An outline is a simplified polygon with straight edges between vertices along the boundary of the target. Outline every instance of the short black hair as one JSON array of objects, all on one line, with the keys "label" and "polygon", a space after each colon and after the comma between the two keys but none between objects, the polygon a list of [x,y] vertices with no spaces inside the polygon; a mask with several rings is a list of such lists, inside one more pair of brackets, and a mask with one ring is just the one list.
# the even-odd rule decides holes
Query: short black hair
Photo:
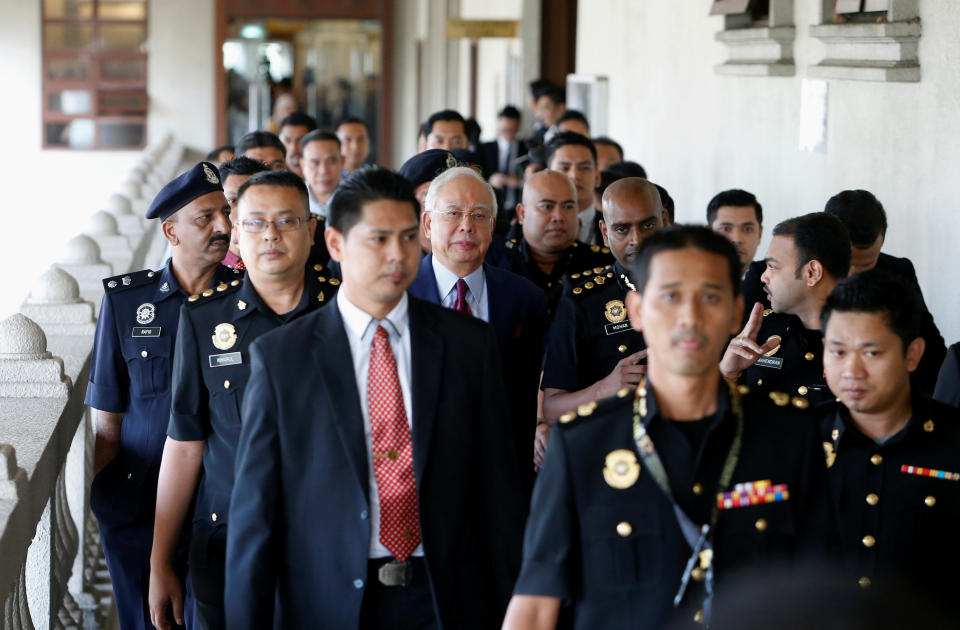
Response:
[{"label": "short black hair", "polygon": [[383,200],[403,202],[409,203],[419,222],[420,206],[414,194],[412,185],[400,174],[380,166],[371,166],[367,168],[356,170],[339,185],[329,204],[328,225],[346,235],[353,226],[361,220],[363,207],[368,203]]},{"label": "short black hair", "polygon": [[284,118],[280,123],[278,127],[278,133],[286,126],[303,126],[307,128],[307,132],[317,129],[317,123],[315,118],[301,111],[295,111]]},{"label": "short black hair", "polygon": [[220,165],[218,169],[220,175],[221,181],[225,181],[230,175],[250,175],[271,170],[262,162],[245,156],[241,156],[235,158]]},{"label": "short black hair", "polygon": [[622,146],[617,142],[611,138],[604,136],[593,137],[592,140],[596,147],[601,145],[606,146],[610,146],[616,149],[619,154],[622,162],[624,155],[624,151]]},{"label": "short black hair", "polygon": [[364,126],[365,130],[369,133],[369,126],[365,120],[356,116],[346,116],[339,121],[336,127],[336,129],[346,124],[360,124]]},{"label": "short black hair", "polygon": [[418,141],[420,137],[426,138],[429,134],[428,133],[427,121],[420,124],[418,131]]},{"label": "short black hair", "polygon": [[774,236],[792,236],[798,256],[797,275],[798,277],[803,266],[812,260],[818,260],[827,272],[834,278],[838,280],[846,277],[849,271],[851,255],[850,239],[846,229],[841,222],[832,215],[822,212],[815,212],[786,220],[776,225],[773,231]]},{"label": "short black hair", "polygon": [[463,125],[465,134],[466,134],[466,121],[460,113],[454,110],[447,109],[433,113],[424,124],[425,135],[429,136],[435,123],[443,121],[458,121]]},{"label": "short black hair", "polygon": [[735,248],[728,239],[704,226],[694,225],[674,225],[657,231],[645,240],[641,246],[632,268],[632,278],[638,291],[642,293],[649,278],[650,266],[655,255],[664,251],[692,248],[722,256],[727,260],[733,296],[739,295],[742,268]]},{"label": "short black hair", "polygon": [[465,120],[464,127],[468,142],[472,145],[478,144],[482,131],[481,127],[474,117]]},{"label": "short black hair", "polygon": [[566,109],[562,115],[557,119],[556,124],[558,126],[563,122],[570,120],[580,121],[589,128],[590,126],[589,122],[584,114],[578,110]]},{"label": "short black hair", "polygon": [[675,223],[675,202],[666,189],[661,185],[654,183],[659,193],[662,206],[667,211],[671,224]]},{"label": "short black hair", "polygon": [[497,118],[507,118],[519,121],[521,117],[520,111],[515,106],[511,105],[507,105],[497,113]]},{"label": "short black hair", "polygon": [[731,189],[720,192],[711,199],[707,207],[707,224],[712,225],[716,218],[717,213],[720,207],[726,206],[743,207],[752,206],[755,211],[756,220],[759,226],[762,226],[762,207],[753,193],[739,189]]},{"label": "short black hair", "polygon": [[277,135],[266,131],[253,131],[242,136],[236,147],[235,156],[242,156],[250,149],[265,147],[272,147],[280,150],[285,158],[286,150],[282,142]]},{"label": "short black hair", "polygon": [[596,148],[590,138],[578,133],[570,131],[556,133],[546,146],[546,165],[550,164],[554,154],[560,147],[572,145],[583,146],[589,149],[595,165],[597,164],[597,153]]},{"label": "short black hair", "polygon": [[538,101],[540,97],[546,96],[556,104],[565,104],[566,100],[566,91],[564,87],[554,85],[550,88],[535,96]]},{"label": "short black hair", "polygon": [[645,179],[648,177],[644,167],[638,163],[633,161],[620,161],[608,166],[608,170],[621,178],[630,177],[640,177]]},{"label": "short black hair", "polygon": [[309,203],[307,188],[302,178],[290,171],[286,170],[277,171],[267,170],[252,175],[246,182],[244,182],[238,190],[237,199],[238,204],[247,190],[251,187],[256,186],[265,186],[289,188],[294,188],[298,193],[303,205],[306,216],[310,216]]},{"label": "short black hair", "polygon": [[866,248],[874,244],[878,238],[885,235],[887,228],[887,219],[885,211],[880,201],[869,191],[860,189],[856,190],[845,190],[830,198],[827,202],[824,211],[836,217],[847,228],[853,246],[859,248]]},{"label": "short black hair", "polygon": [[916,288],[902,278],[885,270],[875,268],[857,274],[838,282],[827,298],[820,315],[821,329],[825,330],[831,315],[835,312],[849,312],[881,314],[892,331],[901,339],[904,353],[913,340],[921,336],[923,307],[922,300]]},{"label": "short black hair", "polygon": [[300,146],[303,150],[309,143],[317,141],[324,141],[335,142],[339,150],[341,150],[341,143],[338,137],[332,132],[317,129],[303,136],[300,140]]},{"label": "short black hair", "polygon": [[233,145],[223,145],[214,149],[207,154],[204,159],[209,162],[213,162],[215,163],[221,152],[227,151],[234,152],[235,150]]},{"label": "short black hair", "polygon": [[554,90],[558,87],[550,80],[545,78],[538,78],[530,81],[529,86],[531,94],[534,100],[550,91]]}]

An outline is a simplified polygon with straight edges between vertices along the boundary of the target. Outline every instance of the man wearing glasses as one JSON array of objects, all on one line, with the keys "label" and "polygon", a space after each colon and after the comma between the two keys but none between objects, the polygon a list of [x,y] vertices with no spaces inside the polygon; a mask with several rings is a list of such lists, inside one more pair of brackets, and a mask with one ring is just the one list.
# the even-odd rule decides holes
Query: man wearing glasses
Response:
[{"label": "man wearing glasses", "polygon": [[[189,297],[181,311],[180,328],[174,358],[171,415],[161,464],[150,576],[150,608],[152,623],[161,630],[183,621],[183,586],[172,569],[171,558],[181,527],[190,510],[194,490],[203,473],[196,500],[189,562],[200,622],[206,630],[224,628],[224,573],[229,500],[233,485],[234,460],[240,428],[240,404],[250,372],[248,348],[256,338],[329,302],[340,283],[324,271],[305,270],[316,221],[308,212],[307,190],[302,180],[293,173],[267,171],[255,174],[239,188],[237,205],[238,223],[233,226],[247,270],[246,279],[217,287],[215,291]],[[167,608],[172,606],[173,620],[168,618]]]},{"label": "man wearing glasses", "polygon": [[520,276],[483,263],[491,243],[497,212],[496,197],[492,187],[469,167],[454,167],[443,172],[431,182],[424,204],[426,210],[423,217],[425,235],[430,238],[432,253],[422,259],[418,275],[409,290],[411,295],[473,316],[491,324],[496,331],[519,460],[521,464],[524,488],[532,490],[532,468],[529,464],[535,428],[537,391],[542,353],[543,328],[546,315],[546,296],[536,285]]}]

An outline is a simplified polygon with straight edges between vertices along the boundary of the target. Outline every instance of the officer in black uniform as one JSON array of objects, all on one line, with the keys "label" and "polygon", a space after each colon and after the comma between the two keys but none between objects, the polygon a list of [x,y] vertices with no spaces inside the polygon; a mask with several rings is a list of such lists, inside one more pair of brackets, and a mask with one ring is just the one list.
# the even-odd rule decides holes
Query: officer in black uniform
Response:
[{"label": "officer in black uniform", "polygon": [[248,347],[260,336],[329,302],[340,284],[325,271],[304,273],[314,221],[308,212],[307,191],[301,179],[288,171],[256,173],[240,188],[237,207],[239,222],[234,228],[248,271],[246,279],[207,296],[191,296],[182,309],[173,373],[172,411],[159,482],[154,548],[151,560],[151,614],[158,629],[170,626],[164,609],[172,603],[175,619],[181,619],[181,584],[171,565],[171,555],[201,474],[190,551],[190,574],[195,593],[198,619],[205,630],[224,628],[224,574],[227,524],[237,442],[240,428],[240,403],[249,374]]},{"label": "officer in black uniform", "polygon": [[925,349],[922,328],[923,305],[918,292],[901,278],[876,268],[842,281],[831,293],[823,309],[826,352],[824,363],[827,381],[839,400],[826,406],[820,426],[842,556],[851,582],[866,588],[907,583],[939,599],[941,603],[955,609],[955,572],[960,563],[960,548],[956,544],[956,534],[960,527],[960,410],[932,400],[921,389],[911,385],[911,373],[916,370]]},{"label": "officer in black uniform", "polygon": [[781,222],[774,228],[773,237],[766,255],[767,269],[762,276],[765,291],[770,297],[773,309],[762,310],[760,305],[754,304],[746,325],[728,346],[720,366],[726,378],[766,392],[776,401],[790,403],[803,409],[833,398],[823,376],[823,346],[819,315],[826,297],[839,280],[846,277],[850,263],[850,242],[845,227],[834,217],[825,213],[813,213]]},{"label": "officer in black uniform", "polygon": [[622,387],[636,387],[646,370],[643,336],[632,329],[626,315],[625,301],[627,293],[633,286],[627,270],[637,255],[642,242],[663,225],[663,210],[656,186],[642,178],[626,178],[614,182],[605,190],[602,201],[604,217],[600,224],[601,234],[616,260],[615,264],[597,274],[572,274],[571,281],[578,283],[561,298],[549,338],[541,385],[544,391],[543,406],[545,421],[538,426],[538,446],[545,447],[548,426],[561,415],[584,403],[611,396]]},{"label": "officer in black uniform", "polygon": [[522,231],[522,236],[509,238],[506,243],[507,255],[504,260],[493,260],[488,253],[487,262],[502,267],[527,278],[547,294],[548,301],[548,319],[552,320],[563,291],[564,283],[569,279],[576,281],[583,277],[593,277],[611,270],[605,269],[614,261],[609,248],[586,244],[577,240],[578,223],[575,187],[566,176],[556,171],[545,169],[530,176],[524,184],[522,200],[517,207],[517,215]]},{"label": "officer in black uniform", "polygon": [[563,599],[573,602],[574,628],[659,628],[676,615],[690,626],[709,622],[714,581],[738,568],[767,566],[795,559],[804,552],[822,553],[827,537],[826,472],[815,426],[804,413],[791,407],[777,408],[766,396],[722,382],[716,360],[729,335],[738,328],[742,303],[737,294],[740,275],[736,252],[728,240],[704,227],[677,227],[662,230],[645,241],[632,272],[638,291],[626,296],[631,326],[642,331],[650,351],[648,379],[635,389],[625,388],[608,400],[584,404],[562,417],[551,442],[535,488],[524,546],[524,560],[504,628],[552,628]]},{"label": "officer in black uniform", "polygon": [[[95,471],[90,493],[91,509],[97,517],[116,602],[121,629],[150,629],[147,601],[150,550],[153,530],[157,478],[169,415],[172,359],[181,305],[191,293],[209,293],[242,279],[242,272],[220,265],[229,245],[229,210],[215,165],[203,161],[162,188],[146,213],[147,218],[161,220],[163,233],[172,248],[172,257],[159,271],[145,270],[104,279],[105,292],[98,321],[85,403],[96,410]],[[175,564],[182,575],[185,561]]]}]

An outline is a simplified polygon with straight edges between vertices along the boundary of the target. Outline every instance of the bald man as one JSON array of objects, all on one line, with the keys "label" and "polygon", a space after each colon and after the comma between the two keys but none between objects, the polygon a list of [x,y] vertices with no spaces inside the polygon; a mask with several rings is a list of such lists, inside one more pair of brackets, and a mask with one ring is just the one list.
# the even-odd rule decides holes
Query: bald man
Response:
[{"label": "bald man", "polygon": [[577,409],[579,405],[611,396],[624,387],[635,387],[646,372],[646,350],[642,335],[632,329],[626,314],[625,303],[627,292],[635,288],[628,273],[643,241],[663,226],[663,209],[657,187],[645,179],[633,177],[616,181],[607,188],[602,199],[602,219],[599,224],[604,243],[611,251],[616,261],[612,267],[599,274],[589,274],[564,294],[559,303],[555,319],[550,331],[541,386],[544,392],[543,407],[545,422],[538,426],[535,453],[537,463],[542,456],[550,426],[564,413]]},{"label": "bald man", "polygon": [[507,240],[506,247],[510,253],[505,265],[511,271],[527,278],[546,293],[548,301],[548,318],[552,318],[561,296],[564,283],[568,278],[572,281],[588,278],[603,271],[614,261],[609,248],[586,244],[577,240],[579,226],[578,219],[577,194],[573,183],[565,174],[546,168],[528,177],[523,188],[522,199],[516,209],[521,235]]}]

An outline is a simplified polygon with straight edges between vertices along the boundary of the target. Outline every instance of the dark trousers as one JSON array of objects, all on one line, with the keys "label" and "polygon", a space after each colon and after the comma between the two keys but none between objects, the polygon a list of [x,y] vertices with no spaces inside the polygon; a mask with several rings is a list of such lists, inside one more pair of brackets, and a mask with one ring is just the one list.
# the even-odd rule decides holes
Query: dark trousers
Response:
[{"label": "dark trousers", "polygon": [[226,524],[215,524],[208,521],[198,521],[194,526],[191,539],[189,558],[190,574],[193,587],[198,625],[204,630],[226,630],[224,606],[225,580],[225,568],[227,533]]},{"label": "dark trousers", "polygon": [[410,558],[406,561],[411,563],[413,568],[413,578],[411,583],[404,586],[388,586],[381,584],[378,575],[379,568],[393,558],[372,560],[368,563],[368,575],[362,603],[359,630],[439,630],[439,624],[436,618],[431,590],[423,558]]}]

